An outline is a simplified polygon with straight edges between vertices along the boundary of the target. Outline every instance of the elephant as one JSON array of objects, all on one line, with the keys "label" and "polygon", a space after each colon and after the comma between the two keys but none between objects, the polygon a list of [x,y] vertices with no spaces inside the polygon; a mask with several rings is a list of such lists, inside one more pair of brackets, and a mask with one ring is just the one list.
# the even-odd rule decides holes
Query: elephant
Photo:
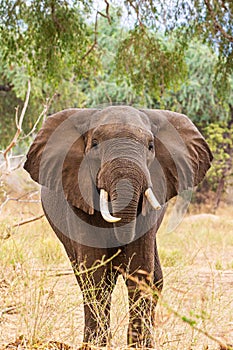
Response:
[{"label": "elephant", "polygon": [[[147,109],[138,109],[131,106],[119,105],[92,109],[72,108],[55,113],[47,118],[30,147],[24,167],[33,180],[41,184],[41,200],[45,215],[57,236],[62,243],[70,260],[83,295],[85,323],[84,328],[84,336],[82,348],[88,349],[91,344],[106,346],[111,341],[110,322],[110,313],[111,295],[117,279],[120,274],[124,276],[128,291],[129,309],[128,344],[138,348],[153,346],[153,338],[147,324],[154,325],[154,309],[163,285],[163,277],[156,242],[156,233],[163,219],[169,199],[188,189],[192,189],[202,181],[211,164],[212,154],[204,138],[188,117],[182,114],[165,110]],[[140,282],[156,291],[157,297],[150,298],[140,287]]]}]

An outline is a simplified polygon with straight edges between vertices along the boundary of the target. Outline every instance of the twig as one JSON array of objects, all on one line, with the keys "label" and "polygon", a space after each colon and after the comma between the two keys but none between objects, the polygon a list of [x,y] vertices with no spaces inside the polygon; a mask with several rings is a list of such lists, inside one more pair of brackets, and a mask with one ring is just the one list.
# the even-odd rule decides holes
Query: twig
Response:
[{"label": "twig", "polygon": [[9,201],[15,201],[21,203],[41,203],[41,202],[40,200],[26,199],[24,200],[16,198],[9,198]]},{"label": "twig", "polygon": [[84,270],[78,270],[76,271],[75,269],[75,274],[78,275],[89,273],[96,270],[97,269],[101,267],[106,265],[106,264],[110,262],[117,256],[121,253],[121,249],[117,249],[119,250],[112,256],[109,259],[105,260],[104,261],[105,256],[103,256],[103,258],[98,264],[93,266],[90,268],[85,268],[85,266],[84,265]]},{"label": "twig", "polygon": [[[74,275],[74,271],[71,269],[63,269],[63,272],[62,269],[50,269],[49,270],[45,268],[44,269],[42,268],[36,268],[38,269],[33,269],[33,271],[40,272],[47,272],[49,273],[48,277],[56,277],[65,276]],[[58,271],[60,270],[60,272]]]},{"label": "twig", "polygon": [[134,5],[132,1],[133,0],[128,0],[128,1],[130,5],[134,10],[136,14],[138,22],[140,26],[140,27],[144,28],[144,26],[141,19],[140,20],[140,16],[139,9],[140,9],[139,5]]},{"label": "twig", "polygon": [[12,312],[13,311],[17,309],[17,307],[16,306],[13,306],[5,308],[1,310],[0,311],[0,316],[1,318],[3,314]]},{"label": "twig", "polygon": [[90,48],[88,50],[83,56],[81,59],[83,60],[93,51],[96,46],[98,42],[97,38],[98,36],[98,15],[99,15],[107,19],[109,24],[111,24],[111,18],[109,12],[110,5],[108,1],[106,0],[104,0],[106,5],[106,9],[105,10],[106,14],[101,13],[103,12],[98,11],[97,10],[95,19],[94,36],[94,41]]},{"label": "twig", "polygon": [[44,214],[42,214],[36,217],[33,217],[22,221],[18,223],[13,225],[12,228],[17,227],[33,222],[38,220],[44,217]]},{"label": "twig", "polygon": [[81,59],[82,60],[84,60],[96,46],[97,44],[97,38],[98,32],[97,34],[98,22],[98,16],[99,12],[97,12],[96,15],[95,22],[94,37],[94,41],[92,45],[88,50],[83,56]]},{"label": "twig", "polygon": [[97,14],[101,15],[103,17],[108,19],[108,23],[111,24],[111,18],[109,12],[109,8],[110,6],[107,0],[105,0],[106,6],[106,14],[101,13],[103,12],[97,11]]},{"label": "twig", "polygon": [[23,140],[27,138],[32,135],[35,131],[42,117],[45,117],[51,105],[51,104],[56,96],[57,95],[56,93],[49,99],[47,99],[46,104],[45,104],[43,109],[41,113],[37,119],[35,123],[32,128],[28,134],[20,138],[20,140]]},{"label": "twig", "polygon": [[24,118],[28,105],[30,96],[31,86],[30,80],[28,80],[28,89],[26,95],[26,96],[24,104],[19,120],[17,127],[22,131],[22,126]]},{"label": "twig", "polygon": [[5,161],[6,167],[6,171],[9,171],[10,167],[9,160],[9,153],[11,150],[16,144],[20,134],[22,131],[22,125],[25,114],[28,106],[31,88],[31,84],[29,79],[28,81],[28,88],[24,104],[20,117],[18,119],[18,108],[16,108],[16,112],[15,117],[17,130],[12,140],[3,153],[3,154]]},{"label": "twig", "polygon": [[[32,191],[28,193],[26,193],[16,198],[12,198],[10,197],[9,196],[5,190],[1,190],[3,191],[3,195],[5,199],[4,200],[1,204],[0,207],[0,215],[4,206],[10,201],[14,201],[22,203],[40,203],[40,200],[26,199],[22,199],[23,197],[28,196],[30,198],[34,195],[38,194],[38,191]],[[1,187],[1,182],[0,185]]]},{"label": "twig", "polygon": [[56,274],[51,274],[50,277],[57,277],[64,276],[73,275],[74,273],[73,269],[72,271],[60,272],[54,273]]},{"label": "twig", "polygon": [[111,24],[111,18],[109,12],[110,5],[109,4],[107,0],[105,0],[106,6],[106,16],[108,20],[109,24]]},{"label": "twig", "polygon": [[18,200],[23,199],[21,198],[28,196],[26,197],[31,197],[35,195],[38,195],[39,193],[39,191],[37,190],[32,190],[32,191],[25,193],[21,195],[17,198]]},{"label": "twig", "polygon": [[0,214],[1,214],[3,207],[9,202],[10,198],[9,197],[6,193],[6,191],[4,191],[4,195],[5,199],[4,200],[0,206]]},{"label": "twig", "polygon": [[[21,167],[23,164],[25,160],[25,155],[21,155],[22,157],[21,161],[14,167],[12,168],[11,169],[12,172],[20,168],[21,168]],[[13,158],[12,156],[11,159]]]},{"label": "twig", "polygon": [[49,269],[47,268],[35,268],[31,270],[36,271],[42,272],[46,271],[48,272],[63,273],[73,273],[73,272],[72,268],[62,268],[50,267]]}]

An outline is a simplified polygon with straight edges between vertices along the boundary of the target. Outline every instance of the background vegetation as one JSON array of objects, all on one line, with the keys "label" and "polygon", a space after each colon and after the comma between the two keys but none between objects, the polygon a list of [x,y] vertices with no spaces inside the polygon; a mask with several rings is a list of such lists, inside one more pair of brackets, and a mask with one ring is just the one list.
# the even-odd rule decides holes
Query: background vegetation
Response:
[{"label": "background vegetation", "polygon": [[[149,1],[127,0],[119,2],[109,1],[45,0],[41,1],[1,0],[0,7],[0,149],[6,148],[15,133],[14,108],[22,105],[27,88],[27,82],[29,78],[32,86],[28,109],[23,127],[25,134],[31,129],[47,100],[53,97],[48,114],[69,107],[89,107],[107,104],[122,103],[147,107],[171,109],[186,114],[193,120],[206,136],[216,156],[209,180],[202,189],[216,191],[215,206],[219,203],[222,193],[231,174],[232,164],[233,82],[233,25],[233,5],[231,1],[199,0]],[[27,138],[21,146],[25,149],[31,140]]]}]

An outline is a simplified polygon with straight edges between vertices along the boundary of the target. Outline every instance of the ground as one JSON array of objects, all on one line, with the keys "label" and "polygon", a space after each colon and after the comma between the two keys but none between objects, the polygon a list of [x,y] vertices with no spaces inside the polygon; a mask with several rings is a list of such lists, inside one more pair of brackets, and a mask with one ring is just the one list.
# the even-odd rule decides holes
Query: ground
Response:
[{"label": "ground", "polygon": [[[208,214],[209,208],[202,208],[201,213],[192,207],[180,225],[173,232],[167,232],[170,210],[158,234],[158,245],[164,273],[164,289],[156,310],[156,327],[152,330],[155,342],[155,349],[170,350],[229,349],[225,346],[233,343],[233,207],[223,204],[215,214]],[[38,197],[31,195],[32,203],[15,202],[11,201],[4,206],[0,225],[1,229],[0,274],[0,349],[62,349],[77,348],[82,339],[83,325],[83,307],[81,294],[64,251],[48,224],[45,218],[12,229],[12,225],[24,219],[41,213],[40,204],[34,201]],[[120,278],[114,291],[112,303],[111,317],[113,338],[112,349],[126,349],[127,309],[127,293],[124,281]]]}]

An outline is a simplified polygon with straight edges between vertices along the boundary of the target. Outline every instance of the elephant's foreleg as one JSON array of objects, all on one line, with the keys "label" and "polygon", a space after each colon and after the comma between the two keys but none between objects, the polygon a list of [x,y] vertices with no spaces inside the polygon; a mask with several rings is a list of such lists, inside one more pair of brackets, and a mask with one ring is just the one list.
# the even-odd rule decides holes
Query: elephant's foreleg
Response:
[{"label": "elephant's foreleg", "polygon": [[[129,307],[129,316],[128,339],[128,344],[135,346],[136,348],[151,347],[152,343],[154,323],[154,310],[156,305],[156,301],[152,292],[149,287],[148,291],[144,290],[145,291],[141,290],[141,287],[137,286],[132,282],[128,281]],[[142,280],[142,284],[146,286],[145,282]]]},{"label": "elephant's foreleg", "polygon": [[163,286],[163,275],[162,271],[158,254],[157,245],[158,244],[155,244],[154,261],[154,275],[153,284],[153,288],[158,291],[158,294],[161,293]]},{"label": "elephant's foreleg", "polygon": [[93,290],[91,297],[84,294],[84,314],[85,318],[84,337],[84,343],[91,343],[96,345],[103,346],[107,345],[110,337],[109,331],[110,327],[110,309],[111,295],[111,291],[104,291],[103,295],[100,293]]},{"label": "elephant's foreleg", "polygon": [[[136,273],[136,280],[127,280],[129,299],[129,313],[128,344],[135,344],[135,347],[153,347],[153,331],[155,327],[155,308],[160,294],[162,290],[163,284],[163,276],[158,254],[157,247],[155,241],[154,252],[154,269],[150,269],[154,272],[143,276],[142,277],[140,273]],[[139,283],[136,282],[138,278]]]},{"label": "elephant's foreleg", "polygon": [[109,343],[110,335],[109,328],[110,330],[110,314],[111,294],[115,285],[114,281],[110,275],[106,271],[99,271],[92,274],[84,275],[79,276],[78,281],[82,291],[83,296],[85,325],[84,328],[84,344],[92,344],[98,346],[104,346]]},{"label": "elephant's foreleg", "polygon": [[[136,280],[132,279],[127,281],[129,298],[129,307],[130,313],[129,317],[130,319],[128,331],[128,344],[134,344],[138,347],[149,347],[153,346],[153,330],[155,326],[155,309],[160,292],[161,293],[163,285],[163,277],[160,263],[157,248],[155,241],[154,252],[154,269],[155,270],[151,269],[153,272],[152,276],[148,274],[144,271],[145,275],[143,277],[140,273],[135,276]],[[139,283],[136,282],[138,278]]]}]

